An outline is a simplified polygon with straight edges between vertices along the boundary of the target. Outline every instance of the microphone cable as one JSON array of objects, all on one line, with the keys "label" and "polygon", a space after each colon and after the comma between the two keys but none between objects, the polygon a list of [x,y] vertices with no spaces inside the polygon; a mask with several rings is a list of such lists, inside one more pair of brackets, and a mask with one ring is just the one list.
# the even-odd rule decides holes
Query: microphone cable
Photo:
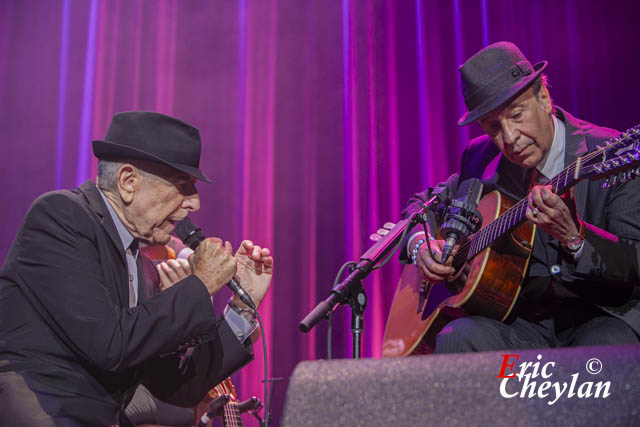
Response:
[{"label": "microphone cable", "polygon": [[263,348],[264,372],[264,390],[265,410],[264,427],[268,427],[270,419],[270,396],[268,396],[268,362],[267,347],[263,324],[260,316],[257,309],[254,309],[254,313],[256,316],[260,330],[261,337]]},{"label": "microphone cable", "polygon": [[[401,236],[392,248],[387,256],[377,265],[370,269],[371,271],[378,270],[390,261],[402,244],[410,229],[410,227],[406,227]],[[350,274],[358,264],[356,261],[347,261],[340,268],[333,282],[332,289],[334,289],[340,282],[340,280],[347,268]],[[328,313],[327,320],[328,320],[327,339],[327,359],[332,360],[332,328],[333,310]],[[420,213],[417,211],[409,218],[412,219]],[[426,228],[425,222],[422,226]]]}]

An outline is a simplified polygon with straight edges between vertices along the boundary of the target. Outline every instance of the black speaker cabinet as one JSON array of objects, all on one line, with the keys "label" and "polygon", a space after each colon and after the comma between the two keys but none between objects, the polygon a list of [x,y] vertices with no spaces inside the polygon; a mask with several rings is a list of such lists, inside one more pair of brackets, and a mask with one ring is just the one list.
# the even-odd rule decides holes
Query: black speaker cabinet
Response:
[{"label": "black speaker cabinet", "polygon": [[288,386],[282,427],[322,426],[503,426],[640,426],[640,345],[495,352],[468,354],[432,355],[393,359],[377,359],[318,361],[301,362],[296,368]]}]

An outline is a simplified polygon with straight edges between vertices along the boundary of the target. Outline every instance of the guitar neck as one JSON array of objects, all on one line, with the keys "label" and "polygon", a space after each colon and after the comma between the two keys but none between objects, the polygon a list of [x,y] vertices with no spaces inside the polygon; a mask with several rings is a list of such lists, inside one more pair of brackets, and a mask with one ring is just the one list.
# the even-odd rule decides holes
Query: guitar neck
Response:
[{"label": "guitar neck", "polygon": [[[525,221],[528,204],[528,199],[526,196],[498,218],[474,235],[470,240],[471,241],[466,258],[470,259],[474,257],[483,250],[505,235],[509,233],[516,227]],[[579,157],[576,161],[557,175],[546,184],[552,186],[554,193],[560,195],[566,192],[580,181],[579,175],[581,159]]]},{"label": "guitar neck", "polygon": [[[626,172],[640,164],[640,125],[637,125],[605,143],[605,145],[579,158],[548,182],[555,194],[561,195],[582,180],[588,178],[594,179],[613,175],[613,183],[617,182],[615,174],[625,170],[621,181],[640,175],[640,171]],[[494,221],[474,235],[460,252],[461,257],[465,260],[469,260],[511,231],[525,220],[525,216],[528,206],[528,198],[524,198]]]},{"label": "guitar neck", "polygon": [[239,410],[238,403],[234,401],[231,401],[224,405],[223,412],[223,427],[242,427],[242,422]]}]

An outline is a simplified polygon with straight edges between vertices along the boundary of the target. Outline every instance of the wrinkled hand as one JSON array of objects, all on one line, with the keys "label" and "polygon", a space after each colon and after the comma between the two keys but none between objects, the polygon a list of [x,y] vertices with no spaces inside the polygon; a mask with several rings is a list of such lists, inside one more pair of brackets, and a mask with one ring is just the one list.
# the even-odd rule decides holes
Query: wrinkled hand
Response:
[{"label": "wrinkled hand", "polygon": [[187,260],[183,259],[170,259],[155,265],[160,278],[160,283],[159,287],[161,291],[167,289],[191,274],[191,269]]},{"label": "wrinkled hand", "polygon": [[237,264],[236,260],[232,255],[232,248],[230,243],[226,242],[224,248],[222,245],[222,240],[218,238],[207,238],[201,242],[197,249],[189,258],[189,264],[192,271],[205,285],[209,294],[213,295],[230,281],[233,277],[237,270]]},{"label": "wrinkled hand", "polygon": [[[273,271],[273,258],[270,254],[270,250],[253,244],[251,240],[244,240],[241,244],[235,256],[238,261],[238,268],[236,276],[240,284],[243,288],[251,297],[257,307],[260,305],[270,285]],[[234,303],[239,306],[246,306],[238,297],[234,295]]]},{"label": "wrinkled hand", "polygon": [[579,220],[577,216],[575,199],[573,189],[565,194],[561,197],[553,193],[551,185],[545,186],[535,186],[529,195],[528,200],[529,206],[526,213],[526,218],[562,244],[564,245],[570,237],[577,236],[579,232]]}]

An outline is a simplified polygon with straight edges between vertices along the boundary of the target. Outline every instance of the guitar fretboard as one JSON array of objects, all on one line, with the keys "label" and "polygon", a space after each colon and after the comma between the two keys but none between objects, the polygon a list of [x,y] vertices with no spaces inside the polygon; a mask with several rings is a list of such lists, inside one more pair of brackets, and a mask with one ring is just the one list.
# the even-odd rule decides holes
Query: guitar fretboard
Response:
[{"label": "guitar fretboard", "polygon": [[223,422],[223,427],[241,427],[242,425],[241,417],[239,412],[238,403],[233,401],[231,401],[224,405],[223,413],[224,411]]},{"label": "guitar fretboard", "polygon": [[[598,149],[579,158],[545,184],[552,186],[554,193],[560,196],[583,179],[609,175],[620,170],[625,170],[636,165],[640,162],[640,124],[626,131],[618,137],[607,142],[605,146]],[[472,258],[525,221],[529,198],[525,197],[498,218],[472,236],[461,248],[453,265],[461,265],[464,261]]]}]

